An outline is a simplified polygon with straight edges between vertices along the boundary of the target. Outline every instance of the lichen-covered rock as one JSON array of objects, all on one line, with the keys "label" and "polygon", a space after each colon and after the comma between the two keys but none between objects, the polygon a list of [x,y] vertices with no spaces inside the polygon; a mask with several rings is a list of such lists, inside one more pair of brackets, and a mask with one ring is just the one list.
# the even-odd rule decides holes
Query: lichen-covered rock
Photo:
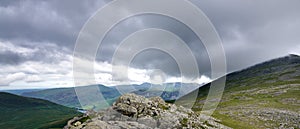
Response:
[{"label": "lichen-covered rock", "polygon": [[[119,129],[127,128],[134,129],[140,129],[163,128],[161,129],[170,128],[229,128],[223,125],[222,125],[216,120],[212,118],[209,118],[208,121],[202,122],[200,121],[199,116],[190,109],[187,109],[181,106],[177,106],[173,104],[165,103],[162,98],[158,97],[147,98],[133,94],[126,94],[119,97],[116,101],[111,107],[104,111],[93,114],[89,113],[90,119],[84,122],[80,121],[82,118],[77,117],[69,121],[67,126],[65,126],[65,129]],[[87,115],[84,116],[87,117]]]},{"label": "lichen-covered rock", "polygon": [[162,110],[166,110],[170,108],[170,104],[165,103],[163,99],[159,97],[147,98],[133,94],[127,94],[120,97],[116,101],[113,105],[112,108],[117,111],[125,115],[138,118],[146,116],[152,116],[150,117],[157,116],[161,111]]}]

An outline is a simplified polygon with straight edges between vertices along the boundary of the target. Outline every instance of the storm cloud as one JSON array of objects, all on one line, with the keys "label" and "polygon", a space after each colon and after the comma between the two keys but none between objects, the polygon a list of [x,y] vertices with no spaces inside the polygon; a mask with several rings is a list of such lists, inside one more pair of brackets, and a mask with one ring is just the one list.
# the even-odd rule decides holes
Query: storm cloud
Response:
[{"label": "storm cloud", "polygon": [[[14,87],[36,85],[42,86],[48,83],[47,85],[65,84],[69,86],[74,85],[70,82],[66,83],[62,80],[72,81],[72,55],[77,37],[81,29],[87,20],[99,9],[109,2],[108,0],[75,1],[71,0],[66,0],[62,1],[58,0],[47,1],[41,0],[21,0],[17,1],[3,0],[0,4],[0,65],[2,70],[0,71],[1,85]],[[237,0],[191,0],[191,2],[201,9],[208,17],[215,27],[221,38],[225,50],[227,65],[227,71],[230,72],[244,68],[260,62],[286,55],[290,53],[300,54],[300,0],[294,0],[285,1],[279,0],[267,0],[263,1],[255,0],[247,0],[243,1]],[[167,30],[179,36],[191,49],[197,60],[200,75],[210,77],[210,61],[207,52],[200,39],[185,25],[175,19],[161,15],[151,14],[145,14],[131,17],[123,21],[110,30],[103,41],[98,51],[96,61],[98,68],[111,68],[111,60],[116,49],[122,40],[136,31],[148,28],[158,28]],[[180,72],[177,63],[171,56],[166,53],[156,50],[148,50],[136,55],[130,66],[136,74],[135,77],[148,72],[154,69],[160,69],[167,75],[173,78],[180,77]],[[98,73],[100,79],[99,83],[103,83],[107,80],[111,79],[110,71],[103,70]],[[181,47],[172,46],[176,51],[181,52]],[[115,82],[110,85],[118,84],[121,82]],[[145,75],[144,79],[149,77]]]}]

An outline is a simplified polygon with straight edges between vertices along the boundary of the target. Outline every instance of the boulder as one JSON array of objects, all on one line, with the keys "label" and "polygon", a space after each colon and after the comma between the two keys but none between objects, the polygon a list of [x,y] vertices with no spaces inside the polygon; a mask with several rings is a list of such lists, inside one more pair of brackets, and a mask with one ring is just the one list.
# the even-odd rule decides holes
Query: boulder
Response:
[{"label": "boulder", "polygon": [[133,94],[126,94],[121,96],[116,100],[111,107],[104,111],[98,112],[94,114],[89,113],[91,119],[86,121],[82,123],[77,120],[81,119],[77,117],[69,121],[67,126],[65,126],[65,129],[121,129],[125,128],[136,129],[142,129],[163,128],[161,129],[170,128],[228,128],[215,119],[212,118],[205,122],[201,122],[198,114],[194,112],[190,109],[187,109],[181,106],[177,106],[173,104],[166,103],[162,98],[158,97],[147,98]]}]

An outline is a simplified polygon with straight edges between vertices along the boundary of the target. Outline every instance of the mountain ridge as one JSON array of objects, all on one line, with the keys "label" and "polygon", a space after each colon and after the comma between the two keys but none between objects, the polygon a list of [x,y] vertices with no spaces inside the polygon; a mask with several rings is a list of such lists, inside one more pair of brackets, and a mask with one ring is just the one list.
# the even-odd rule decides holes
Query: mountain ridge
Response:
[{"label": "mountain ridge", "polygon": [[[97,88],[98,87],[106,102],[110,105],[122,94],[127,93],[135,93],[139,95],[143,95],[147,97],[160,96],[166,100],[172,100],[176,99],[193,90],[197,88],[202,85],[187,83],[166,83],[162,85],[158,85],[149,83],[144,83],[140,85],[134,84],[136,85],[121,85],[109,87],[100,84],[98,85],[93,85],[77,87],[67,88],[58,88],[41,90],[29,92],[22,93],[21,95],[24,96],[43,99],[48,100],[55,103],[66,106],[86,109],[90,109],[95,108],[95,105],[81,105],[76,94],[76,91],[85,90],[83,91],[93,90],[88,92],[94,92]],[[181,87],[185,87],[182,90]],[[95,98],[97,98],[96,95]],[[88,94],[90,93],[85,93]]]}]

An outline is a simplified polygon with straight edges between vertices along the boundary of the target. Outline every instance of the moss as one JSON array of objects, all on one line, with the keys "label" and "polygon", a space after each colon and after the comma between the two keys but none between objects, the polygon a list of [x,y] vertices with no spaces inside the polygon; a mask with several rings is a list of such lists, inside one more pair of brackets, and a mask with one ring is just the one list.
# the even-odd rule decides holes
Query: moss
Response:
[{"label": "moss", "polygon": [[88,116],[81,118],[79,121],[82,123],[86,122],[87,120],[92,119]]},{"label": "moss", "polygon": [[160,108],[162,108],[164,110],[168,110],[170,107],[168,105],[162,104],[161,103]]},{"label": "moss", "polygon": [[188,118],[183,118],[180,122],[180,123],[183,127],[187,127],[188,123]]}]

